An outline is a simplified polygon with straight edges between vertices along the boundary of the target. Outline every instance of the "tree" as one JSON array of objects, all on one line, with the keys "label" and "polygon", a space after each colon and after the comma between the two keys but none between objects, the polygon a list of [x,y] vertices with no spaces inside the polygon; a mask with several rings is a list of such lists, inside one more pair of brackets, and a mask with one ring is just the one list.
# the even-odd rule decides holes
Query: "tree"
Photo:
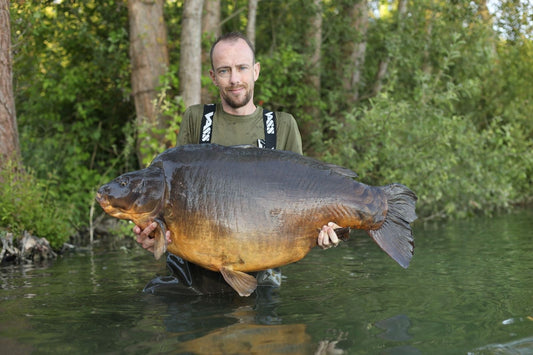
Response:
[{"label": "tree", "polygon": [[364,62],[366,51],[367,42],[366,41],[366,35],[368,28],[368,8],[366,0],[358,1],[352,5],[348,12],[354,33],[354,40],[348,42],[347,45],[348,46],[347,53],[350,59],[348,67],[348,72],[344,77],[344,81],[343,85],[346,90],[347,99],[350,101],[355,102],[359,100],[359,90],[361,83],[364,67]]},{"label": "tree", "polygon": [[[204,0],[204,9],[202,17],[202,31],[204,39],[209,39],[208,44],[204,44],[202,52],[202,72],[207,73],[210,67],[210,45],[221,33],[220,20],[221,22],[221,15],[220,0]],[[217,95],[213,94],[209,85],[203,85],[201,91],[201,98],[203,103],[213,102],[216,98]]]},{"label": "tree", "polygon": [[318,94],[320,91],[320,81],[322,38],[322,12],[321,8],[322,4],[322,0],[313,0],[313,3],[316,10],[314,16],[310,17],[309,30],[308,35],[305,37],[308,38],[308,46],[313,49],[310,60],[310,72],[309,79],[312,86]]},{"label": "tree", "polygon": [[201,54],[201,32],[203,0],[185,0],[183,6],[182,27],[180,49],[180,68],[179,72],[180,82],[180,91],[186,108],[191,105],[200,103],[201,99],[201,71],[202,67]]},{"label": "tree", "polygon": [[321,123],[319,117],[319,106],[315,103],[320,102],[321,81],[320,79],[321,67],[322,35],[322,18],[323,14],[322,7],[322,0],[313,0],[314,15],[309,17],[309,23],[307,27],[306,42],[306,46],[311,49],[308,72],[306,79],[312,91],[312,97],[304,111],[311,117],[300,124],[300,128],[301,132],[304,137],[311,137],[315,134],[316,139],[308,139],[304,141],[304,148],[307,154],[311,156],[316,156],[315,144],[315,140],[322,140],[320,133],[316,138],[317,133],[321,131]]},{"label": "tree", "polygon": [[204,10],[202,18],[202,33],[210,37],[218,37],[220,34],[220,0],[204,0]]},{"label": "tree", "polygon": [[250,40],[252,44],[255,44],[256,19],[257,15],[258,0],[249,0],[248,3],[248,18],[246,30],[247,36],[249,40]]},{"label": "tree", "polygon": [[19,142],[13,91],[12,74],[11,43],[9,0],[0,0],[0,168],[4,165],[5,161],[11,158],[18,159],[20,155]]},{"label": "tree", "polygon": [[132,93],[134,99],[137,119],[136,124],[140,137],[137,142],[137,153],[139,161],[143,161],[145,153],[142,152],[143,134],[146,134],[148,138],[154,138],[159,140],[158,133],[152,128],[164,128],[165,124],[158,114],[154,104],[160,77],[167,72],[169,61],[167,46],[167,33],[163,15],[164,0],[145,1],[141,0],[129,0],[128,5],[130,32],[130,45]]}]

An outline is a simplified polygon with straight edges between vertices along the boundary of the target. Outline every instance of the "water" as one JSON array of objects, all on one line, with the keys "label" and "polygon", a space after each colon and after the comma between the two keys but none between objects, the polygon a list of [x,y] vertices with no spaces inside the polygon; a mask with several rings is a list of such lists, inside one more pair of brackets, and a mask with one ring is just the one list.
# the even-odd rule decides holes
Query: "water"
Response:
[{"label": "water", "polygon": [[356,354],[533,354],[533,211],[521,211],[513,214],[489,218],[479,218],[433,225],[415,225],[416,249],[411,266],[406,271],[398,266],[364,234],[357,234],[337,248],[324,251],[316,249],[300,262],[283,267],[284,280],[281,288],[270,296],[242,298],[233,295],[213,297],[161,297],[141,293],[144,284],[157,274],[166,274],[164,262],[156,262],[141,249],[70,253],[48,265],[12,266],[0,268],[0,354],[15,354],[175,353],[184,354],[333,354],[337,353]]}]

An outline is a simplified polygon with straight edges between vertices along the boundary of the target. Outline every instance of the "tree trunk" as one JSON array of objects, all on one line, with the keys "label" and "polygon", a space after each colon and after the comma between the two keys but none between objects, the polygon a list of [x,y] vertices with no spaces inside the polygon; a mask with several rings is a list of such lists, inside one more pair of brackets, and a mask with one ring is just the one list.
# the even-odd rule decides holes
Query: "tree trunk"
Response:
[{"label": "tree trunk", "polygon": [[180,90],[186,107],[201,102],[201,71],[202,67],[201,54],[202,14],[203,0],[185,0],[183,7],[182,27],[180,49],[180,68],[179,72],[180,86]]},{"label": "tree trunk", "polygon": [[220,4],[220,0],[204,0],[204,10],[202,18],[202,32],[209,37],[214,38],[220,36],[220,21],[221,15]]},{"label": "tree trunk", "polygon": [[[220,0],[204,0],[204,9],[202,19],[202,28],[203,38],[209,39],[209,43],[202,48],[202,67],[203,73],[207,73],[210,68],[210,48],[215,39],[221,35],[221,28],[220,23],[221,19]],[[215,101],[218,95],[210,93],[209,86],[201,88],[201,103],[211,103]]]},{"label": "tree trunk", "polygon": [[163,128],[166,124],[163,118],[158,115],[155,105],[160,76],[168,72],[169,58],[167,44],[167,32],[163,14],[164,0],[128,0],[128,6],[130,33],[130,54],[132,69],[132,94],[134,99],[137,117],[136,122],[137,128],[140,135],[137,141],[137,153],[140,163],[145,157],[142,148],[146,139],[162,139],[152,128]]},{"label": "tree trunk", "polygon": [[366,37],[368,26],[368,11],[367,0],[363,0],[355,3],[351,8],[349,12],[353,29],[355,33],[355,40],[349,44],[348,54],[350,59],[348,68],[348,72],[345,76],[344,85],[346,92],[348,102],[354,102],[358,101],[362,72],[364,68],[364,62],[366,50]]},{"label": "tree trunk", "polygon": [[252,42],[251,43],[255,45],[256,20],[258,3],[259,0],[249,0],[248,3],[248,18],[247,27],[246,31],[248,39]]},{"label": "tree trunk", "polygon": [[321,84],[320,77],[321,50],[322,38],[322,0],[313,0],[316,11],[314,16],[310,18],[309,33],[307,37],[310,42],[309,44],[313,50],[310,60],[310,71],[309,80],[312,85],[314,90],[318,93],[320,93]]},{"label": "tree trunk", "polygon": [[2,168],[9,159],[14,159],[18,160],[20,157],[20,153],[18,133],[12,81],[11,35],[10,24],[10,2],[7,0],[0,0],[0,168]]},{"label": "tree trunk", "polygon": [[321,67],[322,31],[322,0],[313,0],[314,15],[310,17],[309,22],[308,31],[306,35],[307,47],[312,49],[310,55],[308,75],[306,80],[313,89],[313,96],[309,98],[305,111],[308,117],[304,122],[300,122],[300,130],[303,138],[303,148],[306,154],[310,156],[317,156],[317,151],[313,148],[320,144],[322,128],[322,124],[320,116],[320,110],[315,104],[320,101],[321,83],[320,77]]}]

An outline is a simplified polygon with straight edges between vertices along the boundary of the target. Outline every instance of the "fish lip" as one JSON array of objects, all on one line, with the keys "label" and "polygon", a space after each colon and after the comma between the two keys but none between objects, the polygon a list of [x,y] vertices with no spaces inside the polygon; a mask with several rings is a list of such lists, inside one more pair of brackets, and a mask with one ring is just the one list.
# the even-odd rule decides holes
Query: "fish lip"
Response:
[{"label": "fish lip", "polygon": [[105,207],[109,206],[109,201],[105,198],[103,197],[101,193],[97,192],[95,199],[101,206],[103,208],[107,208]]}]

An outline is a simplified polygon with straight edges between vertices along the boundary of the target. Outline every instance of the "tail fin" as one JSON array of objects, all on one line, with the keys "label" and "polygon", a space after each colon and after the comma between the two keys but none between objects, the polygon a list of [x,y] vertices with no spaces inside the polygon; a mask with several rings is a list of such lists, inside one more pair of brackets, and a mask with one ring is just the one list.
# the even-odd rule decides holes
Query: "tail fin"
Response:
[{"label": "tail fin", "polygon": [[414,192],[400,184],[391,184],[380,188],[386,193],[388,204],[388,209],[385,221],[380,229],[367,231],[370,235],[383,250],[404,268],[407,268],[412,257],[414,248],[414,240],[410,225],[417,217],[415,211],[415,205],[417,198]]}]

